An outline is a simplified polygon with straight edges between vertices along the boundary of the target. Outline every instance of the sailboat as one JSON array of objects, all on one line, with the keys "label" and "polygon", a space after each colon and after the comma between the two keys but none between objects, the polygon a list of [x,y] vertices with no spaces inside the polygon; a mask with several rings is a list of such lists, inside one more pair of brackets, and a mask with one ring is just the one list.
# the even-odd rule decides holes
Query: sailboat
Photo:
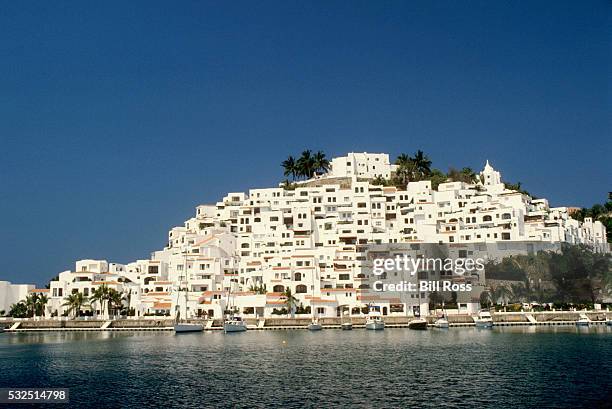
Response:
[{"label": "sailboat", "polygon": [[231,309],[229,308],[230,304],[230,297],[232,285],[232,281],[230,281],[230,285],[228,293],[228,309],[231,311],[224,321],[224,332],[227,333],[239,332],[243,332],[247,330],[247,325],[242,317],[234,313],[234,306],[231,306]]},{"label": "sailboat", "polygon": [[344,306],[342,306],[341,313],[341,329],[344,330],[352,330],[353,326],[349,315],[348,320],[349,321],[344,321],[344,317],[350,313],[350,310],[344,311]]},{"label": "sailboat", "polygon": [[[311,301],[311,315],[312,313],[311,323],[306,328],[310,331],[318,331],[322,330],[322,326],[319,322],[318,317],[315,316],[315,313],[314,306]],[[312,288],[314,288],[314,271],[311,275],[312,279],[312,284],[313,282]]]},{"label": "sailboat", "polygon": [[[180,318],[180,314],[179,301],[180,296],[177,296],[177,303],[175,307],[176,315],[174,326],[175,333],[198,332],[203,331],[203,325],[201,324],[185,322],[181,322]],[[187,306],[187,293],[189,289],[185,288],[185,301]]]},{"label": "sailboat", "polygon": [[442,317],[441,317],[435,321],[434,326],[437,328],[441,328],[445,329],[449,328],[449,321],[448,321],[446,312],[444,306],[444,302],[442,306],[443,308],[443,313]]},{"label": "sailboat", "polygon": [[427,330],[427,324],[428,326],[427,320],[421,317],[420,316],[420,308],[421,302],[420,291],[419,293],[419,315],[413,319],[409,321],[408,326],[409,329],[418,330]]}]

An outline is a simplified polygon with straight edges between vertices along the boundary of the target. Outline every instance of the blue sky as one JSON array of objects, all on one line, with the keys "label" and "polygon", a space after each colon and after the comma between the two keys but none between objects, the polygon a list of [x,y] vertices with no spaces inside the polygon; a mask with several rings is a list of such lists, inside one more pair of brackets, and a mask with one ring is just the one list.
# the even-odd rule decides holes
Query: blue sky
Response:
[{"label": "blue sky", "polygon": [[527,189],[557,205],[589,205],[603,201],[611,187],[610,56],[611,3],[604,1],[577,2],[547,1],[444,2],[412,1],[238,2],[6,2],[0,11],[0,280],[43,283],[81,258],[104,258],[122,263],[145,257],[165,244],[168,229],[190,217],[196,204],[216,201],[226,192],[273,185],[281,179],[280,161],[308,147],[335,156],[351,151],[388,152],[393,155],[424,150],[439,168],[470,166],[479,169],[488,158],[508,181],[521,181]]}]

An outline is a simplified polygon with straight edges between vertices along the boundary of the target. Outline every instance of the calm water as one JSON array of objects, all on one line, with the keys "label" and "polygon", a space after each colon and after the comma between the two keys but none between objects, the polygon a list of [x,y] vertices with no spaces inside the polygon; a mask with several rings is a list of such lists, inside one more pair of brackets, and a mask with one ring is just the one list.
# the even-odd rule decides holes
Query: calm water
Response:
[{"label": "calm water", "polygon": [[326,330],[316,333],[305,331],[254,331],[238,334],[207,333],[175,335],[171,333],[86,333],[0,334],[0,387],[70,387],[71,407],[124,407],[137,408],[149,406],[182,407],[328,407],[332,406],[391,407],[504,408],[509,407],[554,408],[602,407],[610,403],[612,387],[612,329],[603,327],[589,329],[532,327],[483,330],[468,328],[419,332],[406,329],[389,329],[379,332],[360,330],[346,331]]}]

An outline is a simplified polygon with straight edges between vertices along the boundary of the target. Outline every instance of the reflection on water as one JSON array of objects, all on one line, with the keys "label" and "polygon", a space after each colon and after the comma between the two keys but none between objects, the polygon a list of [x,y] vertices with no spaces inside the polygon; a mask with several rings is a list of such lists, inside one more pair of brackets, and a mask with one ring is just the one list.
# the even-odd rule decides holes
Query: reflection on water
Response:
[{"label": "reflection on water", "polygon": [[531,326],[527,327],[499,327],[494,329],[454,328],[446,330],[413,331],[406,329],[387,329],[383,331],[254,331],[227,335],[215,332],[176,335],[170,332],[125,332],[0,334],[0,387],[70,387],[72,407],[89,406],[93,397],[104,406],[117,407],[167,406],[284,407],[320,407],[353,405],[371,407],[596,407],[607,397],[612,381],[612,329],[601,326],[588,328]]}]

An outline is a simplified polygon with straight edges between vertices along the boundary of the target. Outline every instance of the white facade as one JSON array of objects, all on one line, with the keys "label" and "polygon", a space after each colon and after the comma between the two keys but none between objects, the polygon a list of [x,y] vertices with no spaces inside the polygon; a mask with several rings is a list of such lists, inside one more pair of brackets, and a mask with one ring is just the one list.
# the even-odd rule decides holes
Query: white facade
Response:
[{"label": "white facade", "polygon": [[[138,260],[125,265],[93,260],[77,261],[75,271],[60,272],[59,281],[51,282],[51,309],[63,314],[62,299],[76,290],[87,295],[102,283],[131,294],[130,305],[138,316],[156,314],[173,314],[179,309],[183,317],[201,316],[220,317],[225,309],[234,308],[247,317],[269,317],[286,305],[282,292],[289,288],[303,307],[309,307],[318,316],[337,316],[340,309],[347,308],[355,315],[366,304],[378,305],[389,315],[409,315],[416,305],[426,310],[429,293],[413,294],[373,294],[366,286],[371,278],[372,254],[392,253],[395,246],[441,244],[459,250],[473,244],[483,256],[496,258],[511,254],[557,248],[560,243],[583,243],[600,252],[608,251],[605,226],[586,218],[584,224],[570,218],[566,208],[550,208],[546,199],[535,200],[524,194],[506,189],[499,173],[487,162],[477,185],[455,182],[440,184],[437,190],[433,190],[429,181],[409,183],[405,190],[372,185],[367,181],[381,175],[388,179],[394,169],[387,154],[353,154],[333,159],[331,173],[290,190],[277,187],[230,193],[215,204],[197,206],[195,216],[169,231],[167,247],[153,253],[149,260]],[[483,285],[482,277],[458,277],[451,274],[448,278],[458,282],[470,281],[476,286]],[[466,308],[479,301],[471,294],[461,294],[457,301]],[[423,272],[424,278],[439,280],[444,272]]]},{"label": "white facade", "polygon": [[372,179],[379,176],[389,180],[391,172],[395,170],[396,166],[391,164],[389,159],[389,155],[384,153],[350,153],[344,157],[333,158],[331,162],[331,168],[328,174],[329,177],[365,178]]},{"label": "white facade", "polygon": [[27,297],[28,293],[36,287],[32,284],[12,284],[7,281],[0,281],[0,311],[4,310],[6,314],[9,312],[11,305],[23,300]]}]

